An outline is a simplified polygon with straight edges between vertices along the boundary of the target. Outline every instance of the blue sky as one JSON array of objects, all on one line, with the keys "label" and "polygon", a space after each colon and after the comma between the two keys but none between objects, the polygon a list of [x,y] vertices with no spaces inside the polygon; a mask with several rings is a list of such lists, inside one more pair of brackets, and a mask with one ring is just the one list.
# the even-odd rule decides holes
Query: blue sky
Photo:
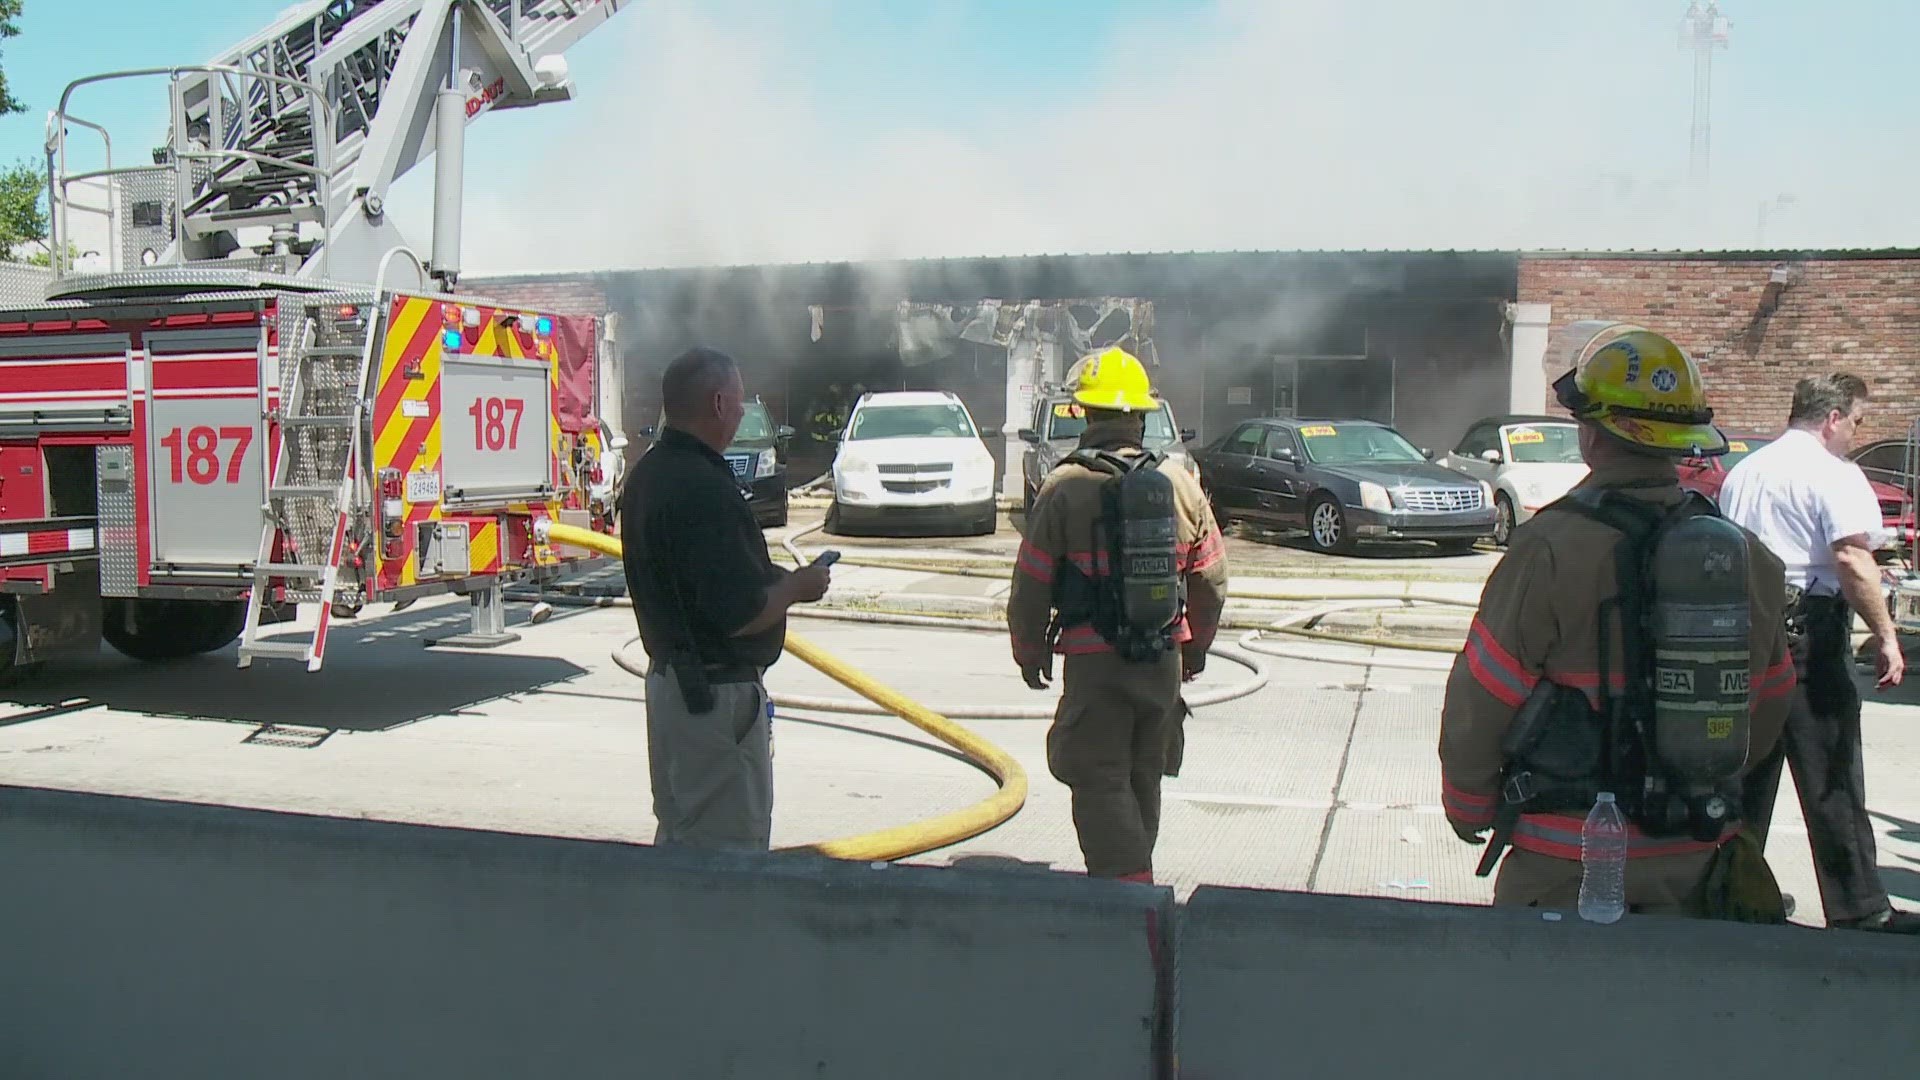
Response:
[{"label": "blue sky", "polygon": [[[1920,35],[1920,5],[1883,0],[1726,0],[1732,48],[1716,56],[1713,178],[1704,190],[1685,183],[1692,66],[1675,42],[1684,0],[1553,3],[1540,0],[1051,0],[642,0],[569,54],[578,101],[477,120],[469,135],[468,265],[482,271],[1050,251],[1258,248],[1920,246],[1920,216],[1908,189],[1920,163],[1913,118],[1919,100],[1905,52]],[[204,61],[273,20],[285,1],[27,0],[22,29],[0,60],[31,113],[0,120],[0,161],[37,155],[45,116],[67,80],[103,69]],[[92,90],[85,110],[137,148],[160,140],[164,96],[152,82],[114,95]],[[424,243],[431,169],[419,169],[395,189],[395,214]],[[1759,206],[1784,193],[1793,196],[1758,235]]]}]

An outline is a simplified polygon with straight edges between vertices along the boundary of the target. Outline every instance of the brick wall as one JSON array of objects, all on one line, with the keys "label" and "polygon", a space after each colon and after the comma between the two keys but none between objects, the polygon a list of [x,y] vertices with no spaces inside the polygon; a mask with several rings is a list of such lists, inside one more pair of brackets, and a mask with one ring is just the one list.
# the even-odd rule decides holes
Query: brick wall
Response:
[{"label": "brick wall", "polygon": [[557,277],[519,280],[475,278],[461,281],[458,292],[561,314],[603,315],[607,309],[606,293],[600,281],[593,277]]},{"label": "brick wall", "polygon": [[1852,371],[1867,381],[1874,395],[1867,425],[1856,442],[1904,434],[1920,404],[1920,258],[1828,258],[1786,263],[1798,275],[1769,303],[1769,277],[1779,263],[1770,259],[1700,259],[1523,257],[1519,267],[1518,300],[1552,304],[1547,383],[1564,372],[1556,358],[1566,326],[1581,319],[1616,319],[1638,323],[1672,337],[1700,363],[1717,423],[1726,428],[1774,431],[1784,426],[1794,382],[1803,376],[1836,370]]}]

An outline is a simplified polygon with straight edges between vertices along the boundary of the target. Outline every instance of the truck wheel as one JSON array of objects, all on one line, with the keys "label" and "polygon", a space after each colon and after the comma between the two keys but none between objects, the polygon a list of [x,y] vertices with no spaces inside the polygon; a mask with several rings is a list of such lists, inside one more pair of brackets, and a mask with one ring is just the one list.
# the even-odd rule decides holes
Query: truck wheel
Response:
[{"label": "truck wheel", "polygon": [[1337,501],[1324,492],[1315,496],[1310,506],[1308,517],[1308,537],[1315,550],[1325,553],[1346,553],[1353,550],[1353,542],[1349,533],[1343,512]]},{"label": "truck wheel", "polygon": [[172,660],[217,651],[237,638],[244,626],[246,603],[239,601],[148,600],[111,598],[106,601],[102,635],[113,648],[131,658],[146,661]]}]

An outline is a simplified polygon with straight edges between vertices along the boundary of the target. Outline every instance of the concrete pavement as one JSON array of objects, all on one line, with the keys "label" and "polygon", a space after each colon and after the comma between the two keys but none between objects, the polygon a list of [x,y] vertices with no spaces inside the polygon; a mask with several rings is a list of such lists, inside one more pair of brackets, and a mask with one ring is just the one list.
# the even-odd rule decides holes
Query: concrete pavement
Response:
[{"label": "concrete pavement", "polygon": [[[0,696],[0,772],[9,783],[645,843],[651,835],[640,684],[613,665],[608,654],[634,633],[630,611],[567,607],[502,650],[465,652],[422,647],[465,620],[464,602],[450,600],[338,625],[322,673],[270,661],[237,671],[232,651],[169,665],[140,665],[111,653]],[[1485,903],[1490,885],[1471,875],[1478,850],[1454,840],[1439,811],[1435,751],[1442,676],[1367,666],[1386,657],[1371,648],[1315,645],[1344,664],[1271,660],[1271,684],[1252,697],[1200,710],[1190,722],[1186,768],[1168,783],[1158,867],[1183,896],[1201,882]],[[784,712],[776,722],[776,844],[806,843],[936,815],[987,795],[992,781],[929,737],[890,717]],[[794,628],[851,663],[935,707],[958,701],[1015,704],[1050,702],[1017,680],[1002,634],[797,620]],[[1902,906],[1920,906],[1920,680],[1887,695],[1866,690],[1867,787],[1880,829],[1882,875]],[[981,837],[912,861],[973,867],[1024,865],[1079,870],[1066,792],[1045,771],[1043,720],[966,722],[1021,760],[1033,783],[1028,806],[1010,822]],[[1820,921],[1804,835],[1789,781],[1784,786],[1770,856],[1804,923]],[[776,692],[845,697],[848,691],[788,657],[769,679]],[[836,575],[836,602],[873,583],[851,568]],[[1239,681],[1245,672],[1225,662],[1209,667],[1203,685]],[[514,604],[510,618],[524,624],[526,605]]]}]

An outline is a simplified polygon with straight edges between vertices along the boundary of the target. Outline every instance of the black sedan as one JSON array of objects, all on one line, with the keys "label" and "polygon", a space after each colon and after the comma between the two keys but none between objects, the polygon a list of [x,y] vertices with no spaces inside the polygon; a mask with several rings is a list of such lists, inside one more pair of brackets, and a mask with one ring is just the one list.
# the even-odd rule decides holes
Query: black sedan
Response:
[{"label": "black sedan", "polygon": [[1494,533],[1495,513],[1488,485],[1474,477],[1430,462],[1430,452],[1417,449],[1391,427],[1372,421],[1271,418],[1244,422],[1194,455],[1222,526],[1232,519],[1272,527],[1305,529],[1312,547],[1323,552],[1351,552],[1358,543],[1370,541],[1432,540],[1448,551],[1463,552]]}]

